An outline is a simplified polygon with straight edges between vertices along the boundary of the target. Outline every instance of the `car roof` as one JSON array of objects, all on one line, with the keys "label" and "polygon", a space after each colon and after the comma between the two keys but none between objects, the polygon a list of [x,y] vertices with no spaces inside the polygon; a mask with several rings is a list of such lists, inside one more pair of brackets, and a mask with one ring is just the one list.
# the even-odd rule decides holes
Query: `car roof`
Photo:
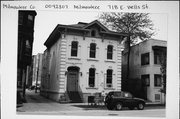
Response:
[{"label": "car roof", "polygon": [[111,91],[108,93],[128,93],[130,92],[124,91]]}]

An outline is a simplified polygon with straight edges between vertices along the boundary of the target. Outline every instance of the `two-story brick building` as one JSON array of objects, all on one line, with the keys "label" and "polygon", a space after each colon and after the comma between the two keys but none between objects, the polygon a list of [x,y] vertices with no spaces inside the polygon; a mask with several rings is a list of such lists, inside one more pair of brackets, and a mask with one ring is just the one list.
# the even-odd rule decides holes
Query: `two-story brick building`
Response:
[{"label": "two-story brick building", "polygon": [[[134,89],[132,92],[136,90],[138,94],[142,93],[144,94],[140,96],[147,100],[154,102],[160,103],[164,103],[165,99],[165,95],[158,90],[162,89],[162,82],[161,65],[160,60],[163,60],[160,58],[166,58],[166,52],[167,42],[166,41],[151,39],[150,40],[146,40],[138,44],[131,47],[130,57],[129,64],[129,87],[128,85],[129,90]],[[122,59],[122,74],[123,80],[127,80],[126,76],[127,72],[127,53],[125,52],[123,52]],[[164,57],[162,57],[161,53],[164,53]]]},{"label": "two-story brick building", "polygon": [[58,24],[48,38],[44,44],[47,48],[44,53],[43,62],[43,68],[41,86],[41,94],[50,98],[54,100],[59,101],[64,97],[74,102],[87,102],[89,96],[93,95],[95,93],[104,91],[106,93],[113,90],[121,90],[121,45],[121,41],[126,37],[126,33],[120,33],[114,32],[109,30],[98,21],[96,20],[90,23],[85,23],[79,22],[78,24],[70,25],[62,25]]}]

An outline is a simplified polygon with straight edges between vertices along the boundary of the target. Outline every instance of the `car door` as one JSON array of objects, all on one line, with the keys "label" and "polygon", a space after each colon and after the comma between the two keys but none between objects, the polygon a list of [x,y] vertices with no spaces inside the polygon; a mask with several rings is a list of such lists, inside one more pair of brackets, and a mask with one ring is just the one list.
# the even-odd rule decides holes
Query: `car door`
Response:
[{"label": "car door", "polygon": [[135,106],[135,100],[133,98],[132,94],[131,94],[127,92],[125,92],[124,95],[124,100],[125,98],[124,102],[124,106],[131,107],[131,106]]}]

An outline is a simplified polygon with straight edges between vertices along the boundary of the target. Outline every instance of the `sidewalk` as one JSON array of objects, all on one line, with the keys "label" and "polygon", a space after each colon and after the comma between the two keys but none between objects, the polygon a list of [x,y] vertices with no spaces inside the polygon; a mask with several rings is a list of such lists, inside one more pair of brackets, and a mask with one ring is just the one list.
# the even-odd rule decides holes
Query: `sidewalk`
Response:
[{"label": "sidewalk", "polygon": [[34,90],[29,91],[31,90],[26,90],[26,97],[27,103],[23,103],[23,106],[17,108],[17,112],[50,112],[67,111],[75,110],[79,111],[77,110],[82,110],[82,108],[78,106],[81,105],[86,105],[83,103],[73,103],[63,104],[53,101],[42,96],[41,96],[39,92],[37,93],[36,94]]},{"label": "sidewalk", "polygon": [[[42,96],[41,96],[39,92],[37,93],[36,94],[34,90],[26,90],[26,97],[27,103],[23,103],[23,106],[17,108],[17,112],[26,112],[31,113],[31,112],[35,113],[42,112],[54,112],[71,111],[80,111],[97,110],[97,111],[100,110],[104,111],[107,110],[106,106],[104,105],[98,105],[94,106],[92,105],[88,105],[88,103],[59,103],[46,98]],[[156,109],[161,108],[161,109],[165,107],[160,104],[149,102],[147,102],[146,106],[147,108],[145,109]]]}]

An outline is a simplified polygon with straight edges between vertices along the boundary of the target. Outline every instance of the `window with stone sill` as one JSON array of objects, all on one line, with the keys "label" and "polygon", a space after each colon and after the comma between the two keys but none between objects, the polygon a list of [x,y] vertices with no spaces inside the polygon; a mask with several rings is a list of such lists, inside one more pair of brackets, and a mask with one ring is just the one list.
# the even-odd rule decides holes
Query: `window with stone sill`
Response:
[{"label": "window with stone sill", "polygon": [[108,69],[106,73],[106,86],[107,88],[111,88],[112,86],[113,74],[113,70],[112,69]]},{"label": "window with stone sill", "polygon": [[88,83],[89,87],[95,87],[95,68],[90,68],[89,71],[89,82]]},{"label": "window with stone sill", "polygon": [[90,46],[90,50],[89,57],[92,58],[96,58],[96,44],[95,43],[91,43]]},{"label": "window with stone sill", "polygon": [[113,58],[113,46],[112,45],[108,45],[107,48],[107,59],[112,60]]},{"label": "window with stone sill", "polygon": [[72,41],[71,46],[71,56],[73,57],[77,57],[78,53],[78,42],[76,41]]}]

